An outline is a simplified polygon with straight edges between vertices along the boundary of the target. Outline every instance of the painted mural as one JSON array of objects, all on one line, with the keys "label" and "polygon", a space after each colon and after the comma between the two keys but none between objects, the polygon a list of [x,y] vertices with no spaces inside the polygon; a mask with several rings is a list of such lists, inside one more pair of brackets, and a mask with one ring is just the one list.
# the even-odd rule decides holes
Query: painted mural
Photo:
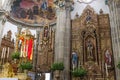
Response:
[{"label": "painted mural", "polygon": [[53,1],[51,0],[46,1],[48,0],[16,0],[12,3],[14,4],[11,6],[11,12],[10,12],[12,17],[14,17],[14,18],[22,21],[25,22],[32,24],[38,24],[42,23],[43,20],[44,22],[44,18],[49,19],[47,20],[51,21],[55,20],[55,13],[53,5]]}]

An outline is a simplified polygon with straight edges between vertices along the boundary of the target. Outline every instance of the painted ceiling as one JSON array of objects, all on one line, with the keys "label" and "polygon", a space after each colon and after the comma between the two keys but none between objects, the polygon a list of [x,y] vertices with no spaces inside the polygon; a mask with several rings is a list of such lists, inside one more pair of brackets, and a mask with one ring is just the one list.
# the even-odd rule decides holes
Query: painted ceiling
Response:
[{"label": "painted ceiling", "polygon": [[56,21],[55,20],[55,12],[53,4],[53,0],[47,0],[49,1],[43,0],[15,0],[12,5],[11,8],[10,14],[12,17],[13,18],[17,20],[21,21],[25,23],[32,24],[41,24],[46,20],[51,23],[52,22]]}]

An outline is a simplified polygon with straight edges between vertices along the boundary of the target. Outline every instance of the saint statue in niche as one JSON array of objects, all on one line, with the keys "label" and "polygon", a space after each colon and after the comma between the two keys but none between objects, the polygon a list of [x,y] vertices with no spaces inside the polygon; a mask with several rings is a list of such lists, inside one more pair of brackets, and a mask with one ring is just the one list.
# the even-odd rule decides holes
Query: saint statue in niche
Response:
[{"label": "saint statue in niche", "polygon": [[44,29],[44,37],[47,38],[48,38],[48,34],[49,32],[47,25]]},{"label": "saint statue in niche", "polygon": [[90,22],[92,18],[91,17],[90,10],[86,10],[88,11],[85,13],[87,13],[86,22],[89,23]]},{"label": "saint statue in niche", "polygon": [[109,51],[110,50],[106,50],[105,55],[105,62],[106,64],[111,66],[112,58],[111,60],[111,55]]},{"label": "saint statue in niche", "polygon": [[93,57],[93,44],[88,38],[87,44],[86,42],[87,53],[88,57],[94,58]]},{"label": "saint statue in niche", "polygon": [[72,52],[72,69],[75,70],[73,69],[77,68],[78,62],[78,56],[76,52]]}]

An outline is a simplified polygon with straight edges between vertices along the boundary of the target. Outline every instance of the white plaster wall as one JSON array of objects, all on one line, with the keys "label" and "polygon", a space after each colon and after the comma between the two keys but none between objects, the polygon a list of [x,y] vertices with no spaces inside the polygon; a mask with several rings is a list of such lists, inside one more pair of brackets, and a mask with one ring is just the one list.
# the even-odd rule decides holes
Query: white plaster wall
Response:
[{"label": "white plaster wall", "polygon": [[17,26],[13,25],[12,23],[6,22],[4,27],[3,34],[2,36],[6,35],[9,30],[13,31],[12,32],[12,38],[15,38],[15,34],[17,31]]},{"label": "white plaster wall", "polygon": [[107,5],[105,5],[105,0],[95,0],[91,3],[89,4],[81,3],[76,0],[74,0],[75,5],[74,3],[74,9],[71,13],[71,18],[74,19],[75,17],[75,13],[76,15],[77,11],[80,16],[81,14],[87,5],[89,5],[94,8],[95,12],[98,13],[99,13],[99,12],[101,8],[104,12],[105,13],[109,13],[109,9]]},{"label": "white plaster wall", "polygon": [[[17,26],[9,22],[6,22],[4,28],[2,37],[7,34],[7,33],[10,29],[12,32],[12,38],[16,39],[15,35],[17,32]],[[30,30],[33,36],[34,34],[36,37],[36,30],[31,30],[30,28]],[[22,28],[22,31],[26,29],[24,28]]]}]

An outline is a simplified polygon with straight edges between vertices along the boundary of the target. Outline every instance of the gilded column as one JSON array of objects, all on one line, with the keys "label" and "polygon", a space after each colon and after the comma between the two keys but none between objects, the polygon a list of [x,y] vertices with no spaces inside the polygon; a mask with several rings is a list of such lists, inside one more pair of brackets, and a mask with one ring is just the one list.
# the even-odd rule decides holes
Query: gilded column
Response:
[{"label": "gilded column", "polygon": [[19,39],[18,38],[21,33],[22,28],[19,26],[17,28],[16,39],[15,48],[15,52],[18,51]]}]

